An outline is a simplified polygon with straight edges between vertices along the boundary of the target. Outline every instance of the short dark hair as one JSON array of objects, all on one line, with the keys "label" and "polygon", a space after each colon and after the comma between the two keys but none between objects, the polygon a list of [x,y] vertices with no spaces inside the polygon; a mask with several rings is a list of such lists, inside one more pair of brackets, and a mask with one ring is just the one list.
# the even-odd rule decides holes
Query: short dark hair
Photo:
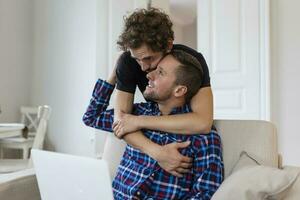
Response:
[{"label": "short dark hair", "polygon": [[203,74],[203,70],[201,65],[199,61],[193,56],[181,50],[173,50],[167,55],[172,55],[177,61],[181,63],[181,65],[177,67],[176,72],[176,77],[175,84],[178,85],[183,85],[187,87],[187,92],[185,96],[186,103],[187,102],[189,102],[193,96],[197,93],[200,88],[202,84]]},{"label": "short dark hair", "polygon": [[145,44],[154,52],[166,52],[168,48],[168,40],[174,40],[174,33],[172,29],[172,23],[168,15],[161,10],[156,8],[152,8],[148,9],[139,9],[135,10],[132,14],[127,17],[124,17],[124,23],[125,23],[123,31],[119,37],[117,43],[120,49],[126,52],[129,48],[132,49],[138,48]]}]

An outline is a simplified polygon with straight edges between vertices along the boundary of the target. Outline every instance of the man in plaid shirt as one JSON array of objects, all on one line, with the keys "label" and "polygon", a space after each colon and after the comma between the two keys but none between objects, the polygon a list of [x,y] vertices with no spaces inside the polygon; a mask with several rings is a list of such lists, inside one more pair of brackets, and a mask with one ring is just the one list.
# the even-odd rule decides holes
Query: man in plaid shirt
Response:
[{"label": "man in plaid shirt", "polygon": [[[152,141],[162,146],[175,142],[182,142],[189,141],[190,145],[180,151],[180,154],[193,158],[191,169],[182,171],[184,174],[180,177],[172,175],[161,168],[156,160],[132,146],[127,145],[113,182],[114,197],[116,200],[135,199],[200,199],[206,200],[210,198],[220,185],[223,179],[223,166],[222,157],[221,140],[216,130],[212,129],[209,134],[201,134],[197,133],[188,135],[180,133],[176,134],[150,130],[143,130],[144,135]],[[169,53],[161,60],[156,69],[148,74],[149,83],[144,93],[144,97],[150,101],[146,103],[135,104],[133,110],[132,114],[137,115],[146,115],[150,116],[180,114],[191,112],[189,102],[193,95],[197,92],[201,85],[201,81],[203,72],[200,64],[194,57],[182,51],[174,50]],[[83,118],[85,124],[95,128],[113,132],[112,128],[114,115],[114,110],[107,110],[110,98],[114,88],[115,81],[113,78],[105,81],[99,79],[95,86],[90,103]]]}]

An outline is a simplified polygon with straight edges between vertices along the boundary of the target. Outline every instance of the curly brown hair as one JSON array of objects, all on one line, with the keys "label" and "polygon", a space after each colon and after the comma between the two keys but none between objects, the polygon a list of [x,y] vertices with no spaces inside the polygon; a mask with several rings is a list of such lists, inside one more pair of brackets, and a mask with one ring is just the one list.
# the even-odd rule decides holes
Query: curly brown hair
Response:
[{"label": "curly brown hair", "polygon": [[123,31],[119,37],[117,44],[121,50],[126,51],[129,49],[133,49],[138,48],[145,44],[154,52],[166,52],[168,48],[168,43],[170,40],[174,40],[174,33],[172,29],[173,24],[170,19],[168,15],[161,10],[156,8],[152,8],[148,9],[139,9],[135,10],[132,14],[127,17],[124,17],[124,21],[125,25]]}]

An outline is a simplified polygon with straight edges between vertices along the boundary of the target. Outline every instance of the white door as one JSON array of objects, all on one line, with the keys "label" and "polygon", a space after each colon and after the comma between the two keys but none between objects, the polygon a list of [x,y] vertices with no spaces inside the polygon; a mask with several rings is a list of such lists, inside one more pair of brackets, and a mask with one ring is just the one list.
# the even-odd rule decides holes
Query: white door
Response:
[{"label": "white door", "polygon": [[269,119],[269,104],[268,51],[268,6],[268,0],[198,0],[198,21],[197,25],[198,37],[198,50],[202,52],[208,64],[210,71],[212,88],[214,95],[214,103],[215,119]]}]

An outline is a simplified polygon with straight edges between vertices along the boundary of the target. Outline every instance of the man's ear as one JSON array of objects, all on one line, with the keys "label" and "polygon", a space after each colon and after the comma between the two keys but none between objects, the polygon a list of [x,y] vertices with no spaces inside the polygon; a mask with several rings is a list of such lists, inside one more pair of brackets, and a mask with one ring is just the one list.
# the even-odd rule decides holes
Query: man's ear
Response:
[{"label": "man's ear", "polygon": [[176,97],[180,97],[185,96],[185,95],[187,92],[187,87],[182,85],[179,85],[175,87],[174,92],[174,96]]}]

